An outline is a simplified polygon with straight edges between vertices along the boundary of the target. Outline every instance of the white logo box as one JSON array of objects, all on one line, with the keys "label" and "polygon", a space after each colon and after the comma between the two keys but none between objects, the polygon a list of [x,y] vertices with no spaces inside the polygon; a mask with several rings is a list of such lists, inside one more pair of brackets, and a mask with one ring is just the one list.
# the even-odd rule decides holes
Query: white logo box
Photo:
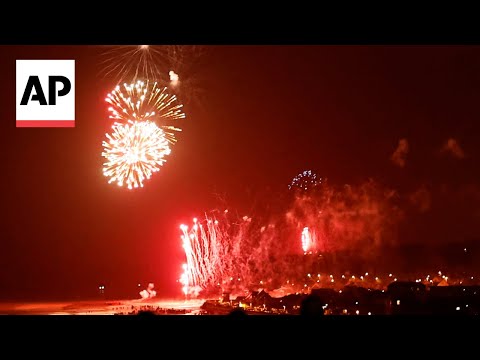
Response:
[{"label": "white logo box", "polygon": [[[75,60],[16,60],[16,127],[75,127]],[[70,88],[67,93],[68,88],[68,83],[70,83]],[[22,105],[22,99],[26,104]]]}]

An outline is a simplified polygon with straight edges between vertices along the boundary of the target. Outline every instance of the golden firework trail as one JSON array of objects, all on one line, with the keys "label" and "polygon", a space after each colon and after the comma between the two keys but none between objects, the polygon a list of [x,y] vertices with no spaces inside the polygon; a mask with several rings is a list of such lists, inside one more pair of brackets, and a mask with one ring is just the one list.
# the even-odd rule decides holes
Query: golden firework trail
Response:
[{"label": "golden firework trail", "polygon": [[105,100],[110,106],[108,109],[111,119],[124,122],[135,121],[149,121],[154,122],[163,130],[168,141],[172,144],[176,142],[175,133],[182,129],[167,124],[167,122],[185,118],[185,114],[183,111],[183,104],[178,103],[177,97],[169,93],[167,87],[159,86],[157,82],[152,82],[148,81],[144,82],[139,80],[136,83],[119,85],[110,93],[107,96]]}]

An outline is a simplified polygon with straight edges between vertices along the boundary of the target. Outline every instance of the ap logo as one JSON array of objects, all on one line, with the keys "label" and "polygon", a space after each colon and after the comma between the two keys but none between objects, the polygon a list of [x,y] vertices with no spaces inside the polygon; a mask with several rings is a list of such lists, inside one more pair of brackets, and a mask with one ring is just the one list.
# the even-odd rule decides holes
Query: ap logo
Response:
[{"label": "ap logo", "polygon": [[75,60],[16,60],[16,127],[75,127]]}]

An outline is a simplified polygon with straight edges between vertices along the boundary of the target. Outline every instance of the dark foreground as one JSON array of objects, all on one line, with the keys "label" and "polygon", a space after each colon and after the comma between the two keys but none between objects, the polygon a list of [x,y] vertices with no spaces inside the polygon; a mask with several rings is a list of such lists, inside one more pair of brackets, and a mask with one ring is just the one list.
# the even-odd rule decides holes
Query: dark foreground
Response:
[{"label": "dark foreground", "polygon": [[389,285],[386,291],[354,286],[346,286],[340,290],[325,288],[312,289],[309,294],[297,293],[279,297],[272,297],[266,290],[254,291],[247,295],[233,298],[226,292],[220,300],[132,300],[46,303],[0,303],[0,314],[23,315],[135,315],[139,314],[160,315],[306,315],[391,315],[399,314],[412,315],[450,314],[457,315],[480,315],[480,286],[433,286],[429,287],[417,282],[401,282],[397,281]]}]

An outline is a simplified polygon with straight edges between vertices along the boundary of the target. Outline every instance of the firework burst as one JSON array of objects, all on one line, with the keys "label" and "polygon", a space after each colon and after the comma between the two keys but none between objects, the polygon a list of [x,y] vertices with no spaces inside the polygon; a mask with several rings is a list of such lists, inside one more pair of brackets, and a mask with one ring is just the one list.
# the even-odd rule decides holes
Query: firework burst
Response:
[{"label": "firework burst", "polygon": [[322,183],[322,178],[319,178],[316,173],[311,170],[306,170],[296,175],[288,186],[289,189],[298,189],[307,190],[316,186]]},{"label": "firework burst", "polygon": [[203,82],[197,77],[197,72],[207,51],[204,46],[178,45],[126,45],[122,46],[111,46],[101,54],[100,73],[104,78],[108,78],[119,84],[129,81],[135,82],[142,80],[157,81],[166,86],[181,98],[184,103],[194,102],[201,106],[203,94],[201,86]]},{"label": "firework burst", "polygon": [[[214,210],[202,220],[194,220],[192,227],[182,226],[182,243],[186,258],[180,281],[185,295],[213,296],[221,291],[240,295],[244,290],[276,288],[284,285],[290,281],[290,285],[296,284],[306,289],[305,274],[317,268],[328,269],[353,265],[358,261],[381,265],[383,260],[379,256],[381,250],[395,243],[397,228],[403,218],[398,197],[390,188],[370,180],[362,183],[350,185],[330,185],[325,181],[313,191],[296,191],[294,199],[270,213],[262,211],[262,215],[241,217],[234,211]],[[336,284],[338,280],[328,277],[329,284]],[[321,282],[319,275],[314,282]],[[353,253],[358,260],[352,261]]]},{"label": "firework burst", "polygon": [[206,52],[206,47],[197,45],[123,45],[119,46],[108,46],[106,51],[102,51],[100,64],[102,77],[110,77],[118,83],[124,82],[127,79],[145,79],[168,82],[168,72],[172,70],[184,73],[191,73],[191,68],[196,66],[204,56]]},{"label": "firework burst", "polygon": [[130,121],[126,124],[116,123],[112,126],[113,130],[112,134],[105,134],[109,141],[103,141],[104,150],[102,155],[107,160],[104,164],[103,175],[109,178],[109,183],[115,182],[120,186],[126,184],[129,189],[143,187],[143,181],[149,179],[155,171],[156,173],[166,160],[165,156],[169,155],[171,151],[164,131],[158,127],[155,123],[148,121],[137,122],[135,121]]},{"label": "firework burst", "polygon": [[[182,285],[182,289],[185,295],[197,296],[201,294],[213,294],[221,290],[229,292],[234,291],[243,291],[245,287],[258,285],[261,280],[266,273],[264,265],[260,266],[272,253],[265,253],[260,240],[254,235],[250,236],[250,229],[259,230],[255,227],[252,228],[252,219],[247,216],[240,218],[234,216],[231,220],[227,210],[221,216],[221,221],[207,215],[203,221],[193,219],[193,226],[181,225],[180,228],[182,232],[181,238],[186,257],[186,262],[183,266],[183,272],[179,280]],[[262,230],[257,235],[270,238],[272,234],[272,226]]]},{"label": "firework burst", "polygon": [[190,292],[190,288],[202,288],[206,286],[214,284],[222,278],[221,272],[225,269],[222,265],[222,252],[224,248],[223,238],[224,236],[218,225],[218,220],[207,219],[206,226],[198,222],[195,217],[194,224],[190,230],[185,224],[180,227],[183,233],[181,237],[187,260],[183,267],[184,272],[180,280],[183,285],[183,290],[186,295]]},{"label": "firework burst", "polygon": [[183,111],[183,105],[178,103],[176,96],[169,94],[166,87],[159,86],[157,82],[141,81],[137,81],[136,83],[119,85],[110,93],[107,96],[105,100],[110,106],[108,109],[111,119],[124,122],[149,120],[157,123],[164,132],[168,141],[173,144],[176,140],[174,131],[182,131],[178,127],[163,124],[166,122],[185,118],[185,114]]},{"label": "firework burst", "polygon": [[103,59],[101,62],[103,76],[112,78],[119,83],[123,82],[127,79],[132,79],[135,81],[139,79],[166,80],[166,76],[168,71],[169,57],[170,50],[168,46],[134,45],[126,45],[122,46],[114,46],[101,54]]}]

